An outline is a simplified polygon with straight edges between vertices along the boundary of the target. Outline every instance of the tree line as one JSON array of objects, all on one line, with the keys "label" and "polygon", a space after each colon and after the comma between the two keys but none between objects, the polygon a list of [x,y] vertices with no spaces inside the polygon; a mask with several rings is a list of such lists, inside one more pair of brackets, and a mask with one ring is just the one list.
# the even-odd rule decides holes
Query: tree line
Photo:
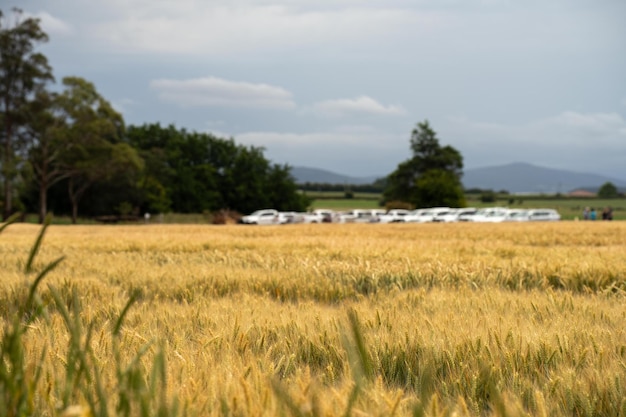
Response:
[{"label": "tree line", "polygon": [[46,56],[36,51],[36,46],[48,41],[48,35],[41,29],[38,18],[24,18],[20,9],[12,9],[12,21],[0,11],[0,170],[2,197],[0,202],[4,220],[16,211],[37,212],[41,222],[48,211],[71,215],[74,222],[81,216],[117,213],[168,212],[193,213],[225,209],[247,212],[263,207],[302,211],[310,204],[308,198],[299,192],[287,165],[273,164],[264,157],[262,148],[235,144],[233,139],[220,138],[208,133],[189,132],[171,125],[147,124],[140,126],[126,126],[122,116],[97,90],[94,84],[80,77],[63,77],[60,89],[53,90],[54,76]]},{"label": "tree line", "polygon": [[[288,165],[273,164],[264,157],[263,148],[236,144],[233,138],[220,138],[208,133],[191,132],[171,125],[150,124],[126,126],[123,117],[97,90],[94,84],[78,76],[63,77],[60,88],[53,89],[55,79],[47,57],[36,50],[36,46],[49,40],[40,27],[38,19],[23,16],[19,9],[13,9],[12,22],[0,12],[0,169],[1,207],[4,220],[17,211],[38,213],[41,222],[49,211],[59,214],[70,214],[74,223],[81,216],[175,212],[194,213],[226,209],[244,213],[266,207],[284,211],[305,211],[312,201],[299,190]],[[443,206],[461,207],[465,205],[461,183],[463,160],[460,152],[450,146],[442,146],[427,120],[416,125],[410,137],[411,158],[399,164],[395,171],[370,186],[351,186],[351,192],[365,188],[382,190],[385,202],[402,202],[414,207]],[[308,184],[309,190],[320,185]]]}]

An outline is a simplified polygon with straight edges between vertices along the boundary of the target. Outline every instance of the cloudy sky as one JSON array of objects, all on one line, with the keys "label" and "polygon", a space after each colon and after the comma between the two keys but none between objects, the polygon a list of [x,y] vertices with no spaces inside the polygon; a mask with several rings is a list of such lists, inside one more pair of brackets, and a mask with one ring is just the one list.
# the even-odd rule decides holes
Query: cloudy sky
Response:
[{"label": "cloudy sky", "polygon": [[409,135],[416,123],[428,119],[442,143],[454,146],[464,155],[466,169],[517,162],[600,174],[626,180],[626,0],[90,0],[9,0],[2,9],[6,17],[11,6],[19,6],[26,14],[39,17],[51,40],[39,49],[47,55],[58,81],[71,74],[93,82],[101,94],[123,113],[127,124],[159,123],[234,138],[237,143],[265,147],[265,156],[274,162],[321,168],[352,176],[386,175],[409,156]]}]

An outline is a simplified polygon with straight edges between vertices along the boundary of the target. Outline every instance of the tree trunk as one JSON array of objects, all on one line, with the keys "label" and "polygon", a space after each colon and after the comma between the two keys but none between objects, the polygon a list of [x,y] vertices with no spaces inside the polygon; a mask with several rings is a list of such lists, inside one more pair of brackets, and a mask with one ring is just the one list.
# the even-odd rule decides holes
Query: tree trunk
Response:
[{"label": "tree trunk", "polygon": [[76,224],[78,215],[78,208],[79,202],[83,194],[88,187],[88,186],[83,185],[75,189],[74,186],[74,177],[70,177],[68,188],[68,192],[69,196],[72,206],[72,224]]},{"label": "tree trunk", "polygon": [[5,175],[4,182],[4,196],[3,215],[3,219],[6,220],[11,214],[12,208],[10,180],[5,170],[4,177]]},{"label": "tree trunk", "polygon": [[76,224],[77,222],[78,206],[78,202],[76,201],[72,201],[72,224]]},{"label": "tree trunk", "polygon": [[12,213],[12,201],[11,172],[12,160],[11,131],[11,123],[10,118],[7,118],[5,126],[5,130],[3,164],[4,194],[3,217],[5,221]]},{"label": "tree trunk", "polygon": [[44,221],[47,213],[47,191],[48,185],[44,182],[40,184],[39,195],[39,224],[43,224]]}]

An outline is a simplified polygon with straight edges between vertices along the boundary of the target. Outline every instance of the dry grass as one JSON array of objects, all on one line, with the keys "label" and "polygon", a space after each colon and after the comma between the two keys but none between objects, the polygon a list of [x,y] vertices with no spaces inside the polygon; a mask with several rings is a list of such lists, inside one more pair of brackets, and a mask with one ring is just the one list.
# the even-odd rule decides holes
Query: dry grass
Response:
[{"label": "dry grass", "polygon": [[[60,404],[70,336],[46,283],[54,286],[70,311],[80,303],[80,322],[93,328],[90,343],[108,391],[119,390],[116,365],[131,362],[147,342],[154,341],[139,362],[148,371],[161,345],[167,361],[167,395],[180,400],[179,414],[196,416],[349,415],[626,415],[626,340],[624,298],[626,287],[626,223],[565,222],[553,224],[300,225],[273,227],[163,225],[121,226],[50,226],[36,263],[38,269],[60,256],[67,257],[47,278],[39,292],[50,316],[34,321],[24,337],[28,362],[44,371],[38,390],[38,414],[59,415],[67,404]],[[9,323],[10,307],[24,285],[24,263],[39,227],[13,224],[0,235],[0,318]],[[118,339],[110,338],[110,331],[132,294],[138,298],[126,316]],[[76,392],[70,400],[84,403],[84,395]],[[360,337],[365,341],[363,351],[355,348]],[[358,323],[348,320],[352,311]]]}]

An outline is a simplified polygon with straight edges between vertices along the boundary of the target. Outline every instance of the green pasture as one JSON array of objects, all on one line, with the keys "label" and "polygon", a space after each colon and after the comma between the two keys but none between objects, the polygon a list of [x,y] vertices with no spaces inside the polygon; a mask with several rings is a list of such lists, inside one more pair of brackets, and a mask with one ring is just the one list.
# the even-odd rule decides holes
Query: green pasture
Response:
[{"label": "green pasture", "polygon": [[354,209],[373,209],[380,208],[379,201],[370,199],[361,199],[357,198],[353,199],[347,199],[340,198],[334,199],[313,200],[312,209],[330,209],[336,211],[342,211]]},{"label": "green pasture", "polygon": [[346,198],[346,192],[338,191],[307,191],[303,193],[316,200],[337,200],[341,199],[352,200],[370,200],[378,202],[383,196],[379,193],[355,192],[351,192],[352,198]]}]

